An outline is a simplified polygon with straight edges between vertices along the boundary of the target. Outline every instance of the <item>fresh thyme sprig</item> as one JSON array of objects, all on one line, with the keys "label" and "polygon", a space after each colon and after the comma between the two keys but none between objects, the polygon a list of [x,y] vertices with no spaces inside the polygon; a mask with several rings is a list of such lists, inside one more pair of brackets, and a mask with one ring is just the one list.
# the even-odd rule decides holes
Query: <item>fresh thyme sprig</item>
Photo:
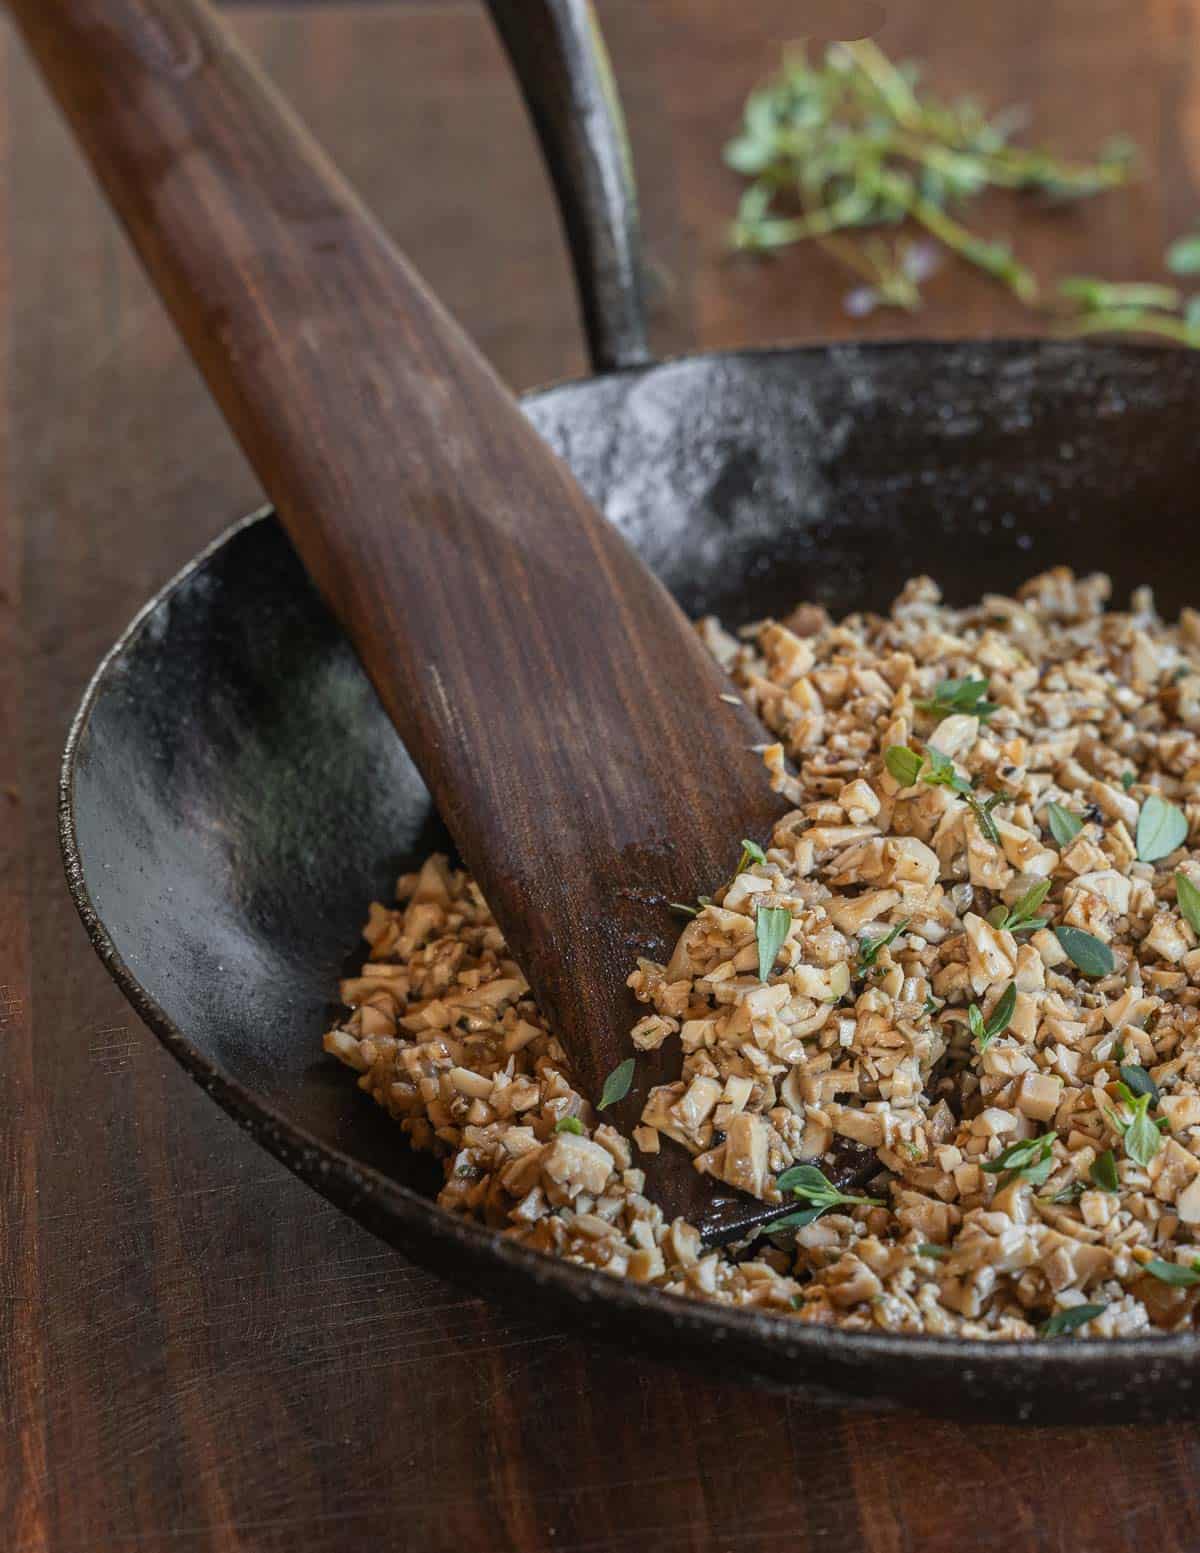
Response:
[{"label": "fresh thyme sprig", "polygon": [[791,912],[785,907],[773,907],[759,906],[755,915],[755,927],[759,980],[766,982],[791,928],[793,920]]},{"label": "fresh thyme sprig", "polygon": [[1145,1272],[1165,1283],[1177,1287],[1192,1287],[1200,1282],[1200,1261],[1193,1262],[1191,1266],[1168,1262],[1162,1259],[1153,1259],[1144,1265]]},{"label": "fresh thyme sprig", "polygon": [[895,924],[884,934],[873,940],[861,940],[854,972],[854,979],[859,979],[867,974],[874,968],[878,955],[882,949],[891,945],[908,926],[910,919],[906,917]]},{"label": "fresh thyme sprig", "polygon": [[635,1072],[636,1060],[633,1056],[625,1059],[607,1075],[603,1086],[601,1098],[597,1106],[597,1110],[604,1110],[625,1098],[631,1087]]},{"label": "fresh thyme sprig", "polygon": [[1200,296],[1194,295],[1185,300],[1176,288],[1155,283],[1113,283],[1090,277],[1069,277],[1059,283],[1058,293],[1063,312],[1057,326],[1059,334],[1077,337],[1102,334],[1131,334],[1159,338],[1191,348],[1200,347]]},{"label": "fresh thyme sprig", "polygon": [[1159,1125],[1149,1117],[1149,1108],[1157,1098],[1157,1091],[1145,1090],[1135,1095],[1132,1089],[1123,1081],[1116,1085],[1118,1094],[1131,1115],[1128,1120],[1113,1111],[1108,1111],[1108,1118],[1113,1128],[1122,1138],[1126,1156],[1136,1164],[1146,1167],[1163,1146],[1162,1132]]},{"label": "fresh thyme sprig", "polygon": [[[1020,121],[1011,113],[988,116],[974,100],[945,101],[919,86],[919,73],[913,64],[895,65],[873,41],[863,40],[832,45],[819,62],[810,62],[801,49],[789,50],[777,75],[749,95],[740,133],[725,149],[726,162],[749,180],[730,239],[736,249],[767,254],[808,239],[818,241],[865,282],[847,296],[847,309],[860,315],[883,305],[913,310],[921,304],[921,283],[936,266],[939,253],[948,250],[995,279],[1028,304],[1038,299],[1038,280],[1005,243],[981,237],[960,218],[963,209],[989,189],[1037,191],[1056,199],[1079,198],[1121,186],[1130,179],[1133,148],[1124,139],[1110,142],[1094,162],[1072,162],[1044,150],[1011,144]],[[923,235],[918,243],[905,234],[888,243],[878,232],[902,226]]]},{"label": "fresh thyme sprig", "polygon": [[1004,1187],[1015,1181],[1024,1181],[1039,1185],[1047,1179],[1054,1167],[1053,1148],[1057,1135],[1053,1130],[1036,1138],[1018,1141],[1005,1149],[997,1158],[981,1165],[983,1172],[1001,1175],[1000,1188]]},{"label": "fresh thyme sprig", "polygon": [[1048,924],[1050,918],[1036,915],[1051,887],[1052,880],[1044,879],[1029,889],[1010,908],[1001,902],[988,913],[987,920],[992,927],[1015,934],[1036,931]]},{"label": "fresh thyme sprig", "polygon": [[1107,1306],[1096,1303],[1090,1303],[1071,1306],[1054,1313],[1039,1327],[1039,1335],[1046,1339],[1069,1334],[1105,1312]]},{"label": "fresh thyme sprig", "polygon": [[799,1228],[813,1222],[832,1207],[846,1205],[883,1206],[881,1199],[843,1192],[827,1179],[819,1168],[810,1164],[801,1164],[784,1171],[775,1182],[782,1193],[790,1193],[806,1206],[794,1213],[772,1221],[769,1226],[770,1231],[788,1228]]},{"label": "fresh thyme sprig", "polygon": [[936,686],[932,698],[914,702],[917,708],[942,718],[957,713],[975,716],[985,723],[998,709],[998,703],[985,699],[989,687],[986,679],[966,677],[941,681]]},{"label": "fresh thyme sprig", "polygon": [[1015,982],[1010,982],[989,1016],[985,1017],[978,1005],[973,1002],[968,1007],[968,1023],[979,1053],[986,1051],[991,1042],[1008,1029],[1015,1011],[1017,990]]},{"label": "fresh thyme sprig", "polygon": [[1187,838],[1189,826],[1187,818],[1183,811],[1163,798],[1157,792],[1148,795],[1140,810],[1136,831],[1136,846],[1138,859],[1143,862],[1155,862],[1175,851]]},{"label": "fresh thyme sprig", "polygon": [[927,748],[925,760],[908,746],[898,745],[890,746],[885,752],[884,761],[887,770],[902,787],[911,787],[921,782],[931,786],[945,786],[964,799],[984,836],[993,845],[1000,845],[1000,837],[991,812],[998,804],[1007,800],[1009,795],[1002,791],[981,800],[969,780],[959,774],[952,759],[931,744]]}]

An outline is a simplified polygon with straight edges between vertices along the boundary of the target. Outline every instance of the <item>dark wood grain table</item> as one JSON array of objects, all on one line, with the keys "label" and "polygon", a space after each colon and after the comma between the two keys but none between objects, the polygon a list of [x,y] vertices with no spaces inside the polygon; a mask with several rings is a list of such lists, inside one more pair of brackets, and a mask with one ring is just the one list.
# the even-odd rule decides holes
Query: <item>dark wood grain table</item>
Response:
[{"label": "dark wood grain table", "polygon": [[[439,1282],[370,1238],[242,1137],[141,1029],[91,953],[60,878],[54,813],[56,771],[66,726],[92,666],[139,604],[202,544],[258,501],[258,492],[41,90],[0,20],[0,1128],[0,1547],[18,1553],[377,1549],[704,1552],[984,1549],[1074,1553],[1200,1549],[1200,1430],[1171,1423],[1136,1430],[1022,1431],[830,1409],[803,1395],[763,1394],[581,1341]],[[550,197],[516,95],[478,4],[394,2],[367,6],[238,7],[236,27],[516,387],[583,371],[575,309]],[[1064,212],[991,210],[1046,272],[1157,275],[1164,243],[1200,214],[1200,0],[889,0],[884,45],[926,57],[940,83],[1034,106],[1038,127],[1081,154],[1118,128],[1141,142],[1148,175],[1134,192]],[[717,154],[747,86],[809,15],[828,31],[834,0],[613,0],[601,7],[631,119],[651,248],[656,342],[662,350],[905,331],[895,314],[851,326],[839,306],[846,280],[816,252],[765,267],[725,260],[721,234],[737,193]],[[933,334],[1029,331],[1031,319],[995,289],[952,271],[937,279],[919,327]]]}]

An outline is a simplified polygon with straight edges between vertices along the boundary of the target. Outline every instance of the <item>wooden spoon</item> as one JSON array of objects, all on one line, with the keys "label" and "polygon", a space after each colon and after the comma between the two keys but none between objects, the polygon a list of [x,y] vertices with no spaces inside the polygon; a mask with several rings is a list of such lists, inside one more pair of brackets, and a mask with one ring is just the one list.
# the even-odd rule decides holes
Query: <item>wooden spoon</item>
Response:
[{"label": "wooden spoon", "polygon": [[[633,1051],[628,1032],[641,1011],[624,984],[639,955],[663,959],[681,926],[666,906],[713,890],[732,875],[743,835],[763,842],[782,809],[752,748],[765,738],[674,602],[530,426],[516,402],[269,85],[200,0],[10,0],[10,9],[311,575],[349,636],[565,1049],[583,1092],[598,1102],[607,1075]],[[641,1156],[656,1200],[719,1239],[771,1216],[760,1202],[700,1177],[682,1149],[667,1143],[659,1156]],[[607,1113],[628,1132],[651,1085],[678,1076],[678,1044],[638,1058],[632,1091]]]}]

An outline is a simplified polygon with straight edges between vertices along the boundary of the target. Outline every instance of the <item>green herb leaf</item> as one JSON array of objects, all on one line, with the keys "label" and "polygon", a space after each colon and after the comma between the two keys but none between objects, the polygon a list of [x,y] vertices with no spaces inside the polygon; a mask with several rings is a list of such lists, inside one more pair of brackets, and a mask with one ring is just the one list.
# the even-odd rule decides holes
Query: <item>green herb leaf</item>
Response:
[{"label": "green herb leaf", "polygon": [[972,794],[966,793],[965,799],[984,837],[994,846],[1000,846],[1000,836],[991,814],[991,809],[994,805],[994,799],[982,802]]},{"label": "green herb leaf", "polygon": [[1144,1168],[1163,1147],[1163,1135],[1148,1114],[1151,1098],[1149,1094],[1142,1094],[1133,1103],[1133,1118],[1124,1130],[1124,1146],[1126,1157]]},{"label": "green herb leaf", "polygon": [[1171,243],[1166,252],[1166,264],[1172,273],[1186,275],[1200,273],[1200,233],[1193,233],[1182,236]]},{"label": "green herb leaf", "polygon": [[1121,777],[1121,784],[1124,791],[1128,792],[1134,784],[1136,780],[1136,774],[1131,770],[1126,770]]},{"label": "green herb leaf", "polygon": [[983,1164],[981,1168],[986,1173],[1003,1175],[999,1186],[1004,1187],[1015,1179],[1038,1184],[1044,1182],[1054,1167],[1053,1148],[1057,1134],[1052,1131],[1033,1139],[1021,1140],[1007,1147],[996,1159]]},{"label": "green herb leaf", "polygon": [[1077,1202],[1084,1189],[1083,1183],[1077,1180],[1069,1183],[1047,1199],[1042,1197],[1039,1201],[1048,1201],[1057,1205],[1063,1205]]},{"label": "green herb leaf", "polygon": [[1122,1079],[1132,1096],[1148,1096],[1152,1104],[1158,1105],[1160,1097],[1154,1079],[1144,1067],[1130,1064],[1120,1066],[1119,1071]]},{"label": "green herb leaf", "polygon": [[668,903],[669,909],[679,914],[692,918],[696,917],[699,913],[699,907],[693,907],[681,902],[672,901]]},{"label": "green herb leaf", "polygon": [[558,1119],[555,1125],[555,1134],[570,1133],[576,1135],[584,1135],[584,1127],[577,1117],[571,1116],[563,1116]]},{"label": "green herb leaf", "polygon": [[941,682],[936,686],[932,699],[914,702],[918,709],[943,717],[956,713],[974,715],[985,723],[998,708],[998,704],[984,699],[988,689],[987,679],[968,678],[948,679]]},{"label": "green herb leaf", "polygon": [[1060,849],[1066,847],[1082,831],[1084,822],[1056,801],[1051,801],[1047,807],[1047,817],[1050,831]]},{"label": "green herb leaf", "polygon": [[793,920],[790,910],[782,907],[758,907],[755,919],[755,931],[758,953],[758,966],[759,980],[765,982],[773,969],[780,949],[787,938]]},{"label": "green herb leaf", "polygon": [[1009,908],[1001,904],[990,912],[987,919],[993,927],[1015,933],[1035,931],[1047,925],[1048,919],[1035,915],[1051,888],[1051,879],[1043,879],[1024,894]]},{"label": "green herb leaf", "polygon": [[878,954],[882,949],[891,945],[909,924],[910,918],[903,918],[891,927],[888,932],[874,940],[861,941],[856,964],[855,976],[860,976],[875,964]]},{"label": "green herb leaf", "polygon": [[1017,994],[1015,982],[1011,982],[997,1001],[990,1016],[985,1020],[981,1010],[973,1003],[969,1006],[968,1015],[970,1026],[980,1052],[984,1052],[992,1042],[1008,1028],[1014,1013]]},{"label": "green herb leaf", "polygon": [[828,1205],[816,1207],[809,1207],[772,1220],[765,1226],[765,1233],[772,1234],[780,1230],[799,1229],[815,1221],[828,1210]]},{"label": "green herb leaf", "polygon": [[1067,277],[1059,283],[1058,290],[1060,296],[1077,303],[1081,311],[1086,313],[1149,308],[1175,309],[1179,302],[1178,288],[1154,283],[1115,283],[1087,276]]},{"label": "green herb leaf", "polygon": [[1114,1152],[1106,1150],[1093,1161],[1089,1174],[1092,1184],[1102,1191],[1115,1194],[1119,1192],[1119,1180]]},{"label": "green herb leaf", "polygon": [[927,749],[928,769],[923,769],[919,779],[930,786],[945,786],[960,794],[971,794],[971,783],[957,773],[953,760],[931,744]]},{"label": "green herb leaf", "polygon": [[1196,933],[1200,934],[1200,890],[1187,875],[1178,870],[1175,876],[1177,903],[1183,916]]},{"label": "green herb leaf", "polygon": [[606,1078],[598,1106],[598,1110],[604,1110],[623,1099],[628,1093],[631,1087],[635,1071],[636,1061],[635,1057],[629,1057],[620,1063]]},{"label": "green herb leaf", "polygon": [[930,1243],[923,1243],[916,1248],[918,1255],[936,1260],[945,1260],[950,1254],[950,1248],[941,1245]]},{"label": "green herb leaf", "polygon": [[1047,878],[1040,881],[1032,887],[1015,902],[1009,913],[1010,929],[1035,915],[1049,892],[1051,885],[1051,880]]},{"label": "green herb leaf", "polygon": [[754,864],[765,863],[766,859],[764,850],[752,841],[743,839],[741,843],[742,849],[736,871],[738,875]]},{"label": "green herb leaf", "polygon": [[1082,1304],[1058,1311],[1045,1321],[1039,1329],[1039,1335],[1046,1338],[1051,1338],[1071,1333],[1102,1314],[1107,1307],[1100,1304]]},{"label": "green herb leaf", "polygon": [[1115,961],[1110,947],[1090,933],[1072,926],[1056,926],[1054,932],[1062,948],[1080,971],[1090,978],[1099,978],[1111,974],[1115,966]]},{"label": "green herb leaf", "polygon": [[924,763],[921,757],[907,746],[895,745],[890,747],[885,751],[884,761],[886,768],[903,789],[916,784]]},{"label": "green herb leaf", "polygon": [[[781,72],[749,95],[736,136],[725,149],[725,161],[750,180],[731,234],[736,248],[765,254],[804,240],[838,238],[835,254],[863,281],[846,301],[857,315],[883,304],[913,310],[921,304],[920,286],[943,252],[952,252],[1001,282],[1027,303],[1037,298],[1037,280],[1004,243],[984,239],[951,213],[950,206],[973,201],[990,188],[1037,190],[1060,200],[1092,195],[1129,181],[1132,169],[1128,144],[1117,139],[1090,162],[1072,162],[1043,150],[1012,145],[1013,122],[1002,113],[988,118],[975,100],[945,101],[919,93],[915,69],[893,63],[873,40],[865,39],[832,45],[817,63],[790,49]],[[875,233],[907,219],[926,233],[922,242],[886,241]],[[847,235],[856,229],[872,229],[861,242]]]},{"label": "green herb leaf", "polygon": [[794,1192],[798,1195],[819,1197],[823,1193],[836,1191],[819,1167],[809,1164],[799,1164],[788,1168],[776,1178],[776,1186],[782,1192]]},{"label": "green herb leaf", "polygon": [[1144,1271],[1162,1282],[1175,1287],[1190,1287],[1200,1283],[1200,1261],[1194,1262],[1190,1267],[1160,1259],[1154,1259],[1144,1265]]},{"label": "green herb leaf", "polygon": [[1188,835],[1188,823],[1184,812],[1155,793],[1151,793],[1142,805],[1137,823],[1136,840],[1137,854],[1140,861],[1154,862],[1168,855],[1182,845]]},{"label": "green herb leaf", "polygon": [[830,1182],[819,1168],[810,1164],[800,1164],[790,1168],[777,1177],[776,1184],[782,1193],[790,1193],[808,1205],[803,1213],[791,1216],[786,1220],[775,1220],[771,1227],[790,1226],[793,1222],[799,1227],[814,1220],[831,1207],[843,1205],[859,1205],[882,1206],[882,1200],[860,1195],[844,1193]]}]

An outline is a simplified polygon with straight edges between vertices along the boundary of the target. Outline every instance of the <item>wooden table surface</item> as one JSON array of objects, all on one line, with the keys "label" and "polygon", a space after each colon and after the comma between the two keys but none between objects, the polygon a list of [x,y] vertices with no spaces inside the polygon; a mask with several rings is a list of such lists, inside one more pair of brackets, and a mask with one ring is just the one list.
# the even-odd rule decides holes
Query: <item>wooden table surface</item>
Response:
[{"label": "wooden table surface", "polygon": [[[94,663],[140,603],[203,543],[259,500],[253,482],[4,23],[0,25],[0,981],[0,1544],[16,1553],[378,1549],[713,1552],[989,1549],[1079,1552],[1200,1549],[1200,1432],[1193,1426],[1037,1432],[826,1409],[805,1396],[758,1393],[582,1342],[446,1286],[385,1248],[301,1185],[237,1131],[139,1026],[92,954],[63,886],[55,839],[55,778],[66,725]],[[583,371],[574,306],[552,206],[521,110],[480,7],[471,0],[398,0],[370,6],[237,7],[235,26],[516,387]],[[1049,273],[1098,269],[1118,279],[1157,274],[1165,240],[1195,220],[1200,124],[1200,0],[888,0],[884,45],[927,58],[939,83],[1033,106],[1039,128],[1081,154],[1118,129],[1142,144],[1148,176],[1136,191],[1063,213],[989,211]],[[893,314],[852,327],[841,312],[842,276],[817,253],[762,267],[725,261],[720,238],[737,192],[717,155],[747,86],[805,21],[836,33],[837,0],[611,0],[601,8],[631,120],[653,262],[655,337],[662,350],[906,330]],[[941,335],[1028,330],[1029,317],[986,284],[950,272],[937,280],[920,328]]]}]

